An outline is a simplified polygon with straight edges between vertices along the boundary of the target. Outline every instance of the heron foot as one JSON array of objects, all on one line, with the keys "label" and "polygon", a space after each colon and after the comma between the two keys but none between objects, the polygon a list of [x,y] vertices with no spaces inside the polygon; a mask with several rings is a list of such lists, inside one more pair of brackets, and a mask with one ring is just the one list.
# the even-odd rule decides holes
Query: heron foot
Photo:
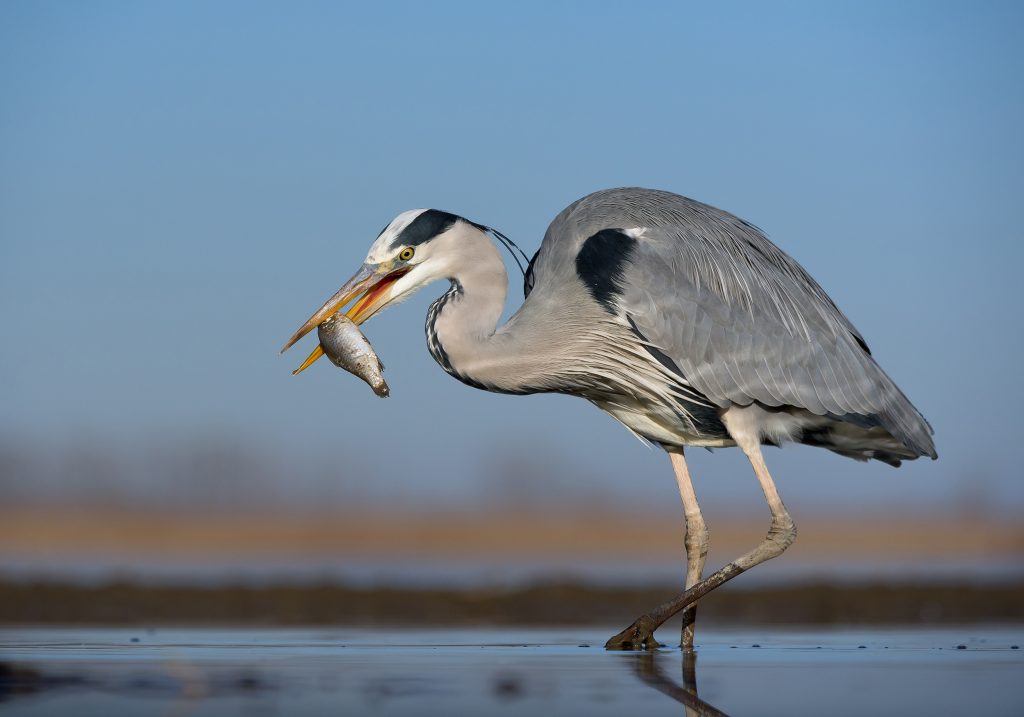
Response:
[{"label": "heron foot", "polygon": [[643,615],[627,628],[606,641],[605,650],[612,650],[635,651],[649,649],[654,649],[663,646],[654,639],[654,631],[658,626],[650,615]]}]

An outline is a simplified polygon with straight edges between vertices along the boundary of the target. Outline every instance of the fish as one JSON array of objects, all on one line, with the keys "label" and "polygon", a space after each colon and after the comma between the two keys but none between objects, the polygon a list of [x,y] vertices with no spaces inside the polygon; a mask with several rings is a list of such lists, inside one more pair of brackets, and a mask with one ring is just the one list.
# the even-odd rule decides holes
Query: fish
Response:
[{"label": "fish", "polygon": [[318,327],[319,345],[300,367],[293,372],[297,374],[313,363],[320,354],[326,355],[332,363],[360,378],[369,385],[378,396],[385,398],[389,396],[390,390],[382,374],[384,367],[367,338],[353,321],[346,316],[342,310],[320,323]]}]

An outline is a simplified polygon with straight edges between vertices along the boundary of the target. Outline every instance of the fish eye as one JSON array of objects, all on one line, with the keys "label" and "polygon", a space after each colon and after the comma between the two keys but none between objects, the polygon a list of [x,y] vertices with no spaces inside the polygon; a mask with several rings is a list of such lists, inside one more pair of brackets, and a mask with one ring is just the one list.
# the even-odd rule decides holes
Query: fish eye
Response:
[{"label": "fish eye", "polygon": [[414,255],[414,249],[411,247],[405,247],[398,255],[399,259],[403,261],[407,261],[411,259]]}]

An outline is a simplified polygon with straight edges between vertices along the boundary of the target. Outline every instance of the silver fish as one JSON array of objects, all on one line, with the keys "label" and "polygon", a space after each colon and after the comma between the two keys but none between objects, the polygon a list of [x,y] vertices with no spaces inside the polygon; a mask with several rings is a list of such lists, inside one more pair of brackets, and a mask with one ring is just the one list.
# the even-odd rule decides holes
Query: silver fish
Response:
[{"label": "silver fish", "polygon": [[[381,397],[389,397],[390,390],[382,375],[384,367],[368,340],[356,324],[343,313],[339,311],[318,326],[319,349],[337,366],[357,376],[370,385],[376,394]],[[296,373],[310,364],[318,352],[314,350],[310,357]]]}]

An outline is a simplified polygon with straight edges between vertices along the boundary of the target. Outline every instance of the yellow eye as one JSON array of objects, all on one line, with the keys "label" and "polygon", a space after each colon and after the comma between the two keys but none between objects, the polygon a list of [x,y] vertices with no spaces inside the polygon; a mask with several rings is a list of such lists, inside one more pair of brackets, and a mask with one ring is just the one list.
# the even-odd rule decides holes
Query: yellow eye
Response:
[{"label": "yellow eye", "polygon": [[403,261],[407,261],[411,259],[414,255],[414,249],[411,247],[406,247],[398,255],[399,259]]}]

